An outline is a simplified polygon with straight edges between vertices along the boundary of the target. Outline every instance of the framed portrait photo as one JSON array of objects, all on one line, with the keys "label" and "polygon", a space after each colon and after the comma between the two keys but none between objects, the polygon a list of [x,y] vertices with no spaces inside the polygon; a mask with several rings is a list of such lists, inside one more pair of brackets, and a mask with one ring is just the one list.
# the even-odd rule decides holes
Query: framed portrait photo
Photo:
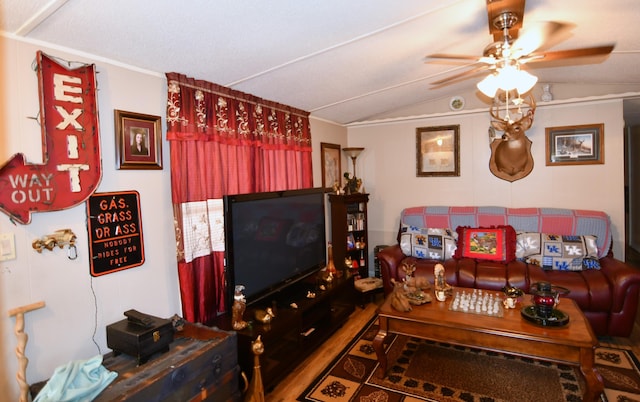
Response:
[{"label": "framed portrait photo", "polygon": [[417,177],[439,176],[460,176],[459,159],[459,125],[424,127],[416,129],[416,173]]},{"label": "framed portrait photo", "polygon": [[116,148],[116,164],[118,169],[162,169],[162,141],[161,120],[160,116],[149,115],[130,112],[119,110],[115,110]]},{"label": "framed portrait photo", "polygon": [[546,133],[546,166],[564,165],[604,164],[604,124],[590,124],[588,125],[581,125],[557,127],[549,127],[545,129]]},{"label": "framed portrait photo", "polygon": [[340,185],[342,181],[341,178],[341,152],[340,145],[328,143],[321,143],[321,159],[322,181],[322,187],[330,191],[336,182]]}]

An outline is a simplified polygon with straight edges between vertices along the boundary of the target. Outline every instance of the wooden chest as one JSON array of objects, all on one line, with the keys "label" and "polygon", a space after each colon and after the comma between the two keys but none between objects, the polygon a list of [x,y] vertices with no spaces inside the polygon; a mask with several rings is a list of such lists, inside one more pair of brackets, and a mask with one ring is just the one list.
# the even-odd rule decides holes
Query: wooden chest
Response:
[{"label": "wooden chest", "polygon": [[138,360],[138,364],[144,364],[150,356],[158,352],[165,352],[169,350],[169,346],[174,337],[174,329],[171,320],[156,317],[148,315],[144,315],[148,320],[147,325],[126,319],[111,324],[106,327],[106,334],[107,346],[113,350],[114,354],[124,353],[134,357]]},{"label": "wooden chest", "polygon": [[239,367],[237,363],[237,340],[235,332],[227,332],[197,324],[186,323],[183,331],[177,332],[168,352],[153,355],[145,364],[139,366],[136,358],[128,355],[110,353],[104,356],[103,364],[107,369],[118,372],[118,377],[94,400],[98,402],[127,401],[135,402],[166,401],[184,402],[189,401],[212,401],[216,402],[241,401],[241,394],[239,384]]}]

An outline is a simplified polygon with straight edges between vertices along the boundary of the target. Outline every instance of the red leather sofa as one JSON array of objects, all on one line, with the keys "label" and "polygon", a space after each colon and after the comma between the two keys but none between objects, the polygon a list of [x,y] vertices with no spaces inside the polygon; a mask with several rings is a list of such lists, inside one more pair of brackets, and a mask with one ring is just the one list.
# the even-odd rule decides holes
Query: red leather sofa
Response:
[{"label": "red leather sofa", "polygon": [[546,270],[537,265],[527,263],[520,259],[507,262],[491,261],[465,257],[440,260],[428,258],[418,258],[404,253],[399,244],[384,248],[378,254],[385,295],[389,294],[393,289],[391,277],[400,282],[406,277],[402,267],[405,262],[416,267],[415,276],[426,276],[433,283],[434,264],[440,263],[444,264],[447,282],[454,286],[499,290],[506,286],[519,288],[528,293],[532,284],[539,282],[546,282],[569,289],[570,293],[566,296],[576,301],[589,321],[596,335],[629,337],[633,328],[639,299],[640,283],[640,270],[614,258],[611,248],[611,226],[609,217],[605,212],[551,208],[456,207],[422,206],[404,209],[401,213],[400,226],[407,225],[426,228],[449,228],[454,231],[460,227],[495,227],[509,225],[517,232],[530,232],[553,233],[560,235],[571,235],[596,236],[600,269],[588,269],[577,271]]}]

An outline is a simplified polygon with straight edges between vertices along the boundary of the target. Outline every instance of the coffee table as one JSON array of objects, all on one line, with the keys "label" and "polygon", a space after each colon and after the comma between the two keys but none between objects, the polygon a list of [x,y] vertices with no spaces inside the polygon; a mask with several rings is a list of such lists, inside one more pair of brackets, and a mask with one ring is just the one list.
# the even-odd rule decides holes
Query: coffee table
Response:
[{"label": "coffee table", "polygon": [[[531,303],[529,294],[525,296],[515,309],[504,309],[503,318],[449,310],[451,298],[439,303],[434,297],[432,302],[418,306],[414,306],[411,312],[400,312],[391,307],[391,296],[378,309],[379,324],[380,328],[373,342],[373,346],[380,366],[380,376],[385,377],[387,370],[387,358],[384,345],[388,335],[394,333],[442,342],[546,360],[578,366],[585,380],[584,401],[599,401],[604,388],[603,380],[594,367],[594,357],[595,349],[599,344],[585,316],[573,300],[562,297],[557,308],[569,316],[569,323],[561,327],[540,326],[521,318],[520,308]],[[463,287],[455,290],[464,291]]]}]

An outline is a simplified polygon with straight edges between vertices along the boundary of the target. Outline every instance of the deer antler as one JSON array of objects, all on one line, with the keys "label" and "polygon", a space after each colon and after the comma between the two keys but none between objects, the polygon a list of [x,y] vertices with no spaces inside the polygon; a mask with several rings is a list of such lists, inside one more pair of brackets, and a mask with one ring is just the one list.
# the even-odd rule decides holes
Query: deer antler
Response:
[{"label": "deer antler", "polygon": [[[504,131],[507,136],[518,135],[529,129],[533,123],[533,120],[536,106],[535,101],[532,95],[530,95],[525,99],[518,99],[517,109],[522,116],[517,121],[512,121],[508,111],[509,107],[507,106],[504,118],[500,118],[500,104],[508,104],[508,94],[506,94],[504,99],[497,98],[490,107],[490,114],[492,118],[491,124],[496,130]],[[523,107],[528,108],[527,113],[522,113],[521,111]]]}]

